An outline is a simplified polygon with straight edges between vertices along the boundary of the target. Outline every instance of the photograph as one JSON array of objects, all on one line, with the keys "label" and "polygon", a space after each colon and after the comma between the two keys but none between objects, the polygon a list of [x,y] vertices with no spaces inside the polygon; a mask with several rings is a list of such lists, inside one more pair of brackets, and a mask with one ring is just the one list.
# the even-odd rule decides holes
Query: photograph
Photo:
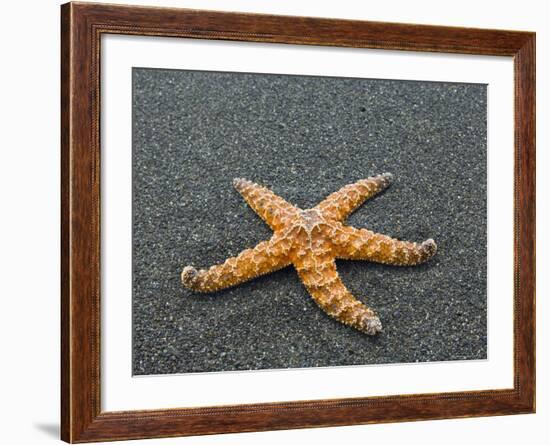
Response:
[{"label": "photograph", "polygon": [[477,360],[487,360],[487,84],[132,67],[132,375],[137,376],[215,372]]}]

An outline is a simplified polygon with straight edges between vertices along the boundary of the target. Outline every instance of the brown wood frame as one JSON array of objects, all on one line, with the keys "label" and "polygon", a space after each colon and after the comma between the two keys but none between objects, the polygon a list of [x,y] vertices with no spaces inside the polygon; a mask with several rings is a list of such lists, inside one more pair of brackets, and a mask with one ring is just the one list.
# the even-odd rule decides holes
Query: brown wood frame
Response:
[{"label": "brown wood frame", "polygon": [[[531,413],[535,412],[535,33],[297,17],[84,3],[69,3],[61,6],[61,151],[61,416],[61,439],[70,442],[82,442],[269,430],[415,420]],[[514,57],[515,83],[514,331],[514,389],[273,403],[125,412],[102,412],[100,406],[100,138],[100,109],[99,104],[101,35],[106,33],[267,42],[507,56]]]}]

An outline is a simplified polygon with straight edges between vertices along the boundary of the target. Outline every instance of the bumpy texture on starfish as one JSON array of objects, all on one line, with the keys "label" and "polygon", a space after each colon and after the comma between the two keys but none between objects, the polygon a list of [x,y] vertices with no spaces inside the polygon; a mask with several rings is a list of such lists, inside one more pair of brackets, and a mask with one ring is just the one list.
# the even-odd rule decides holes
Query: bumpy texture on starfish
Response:
[{"label": "bumpy texture on starfish", "polygon": [[212,292],[234,286],[254,278],[283,268],[292,264],[309,293],[322,310],[339,321],[372,336],[383,329],[381,323],[374,311],[353,297],[341,280],[336,269],[335,259],[365,260],[392,265],[416,265],[426,261],[436,253],[435,240],[429,239],[420,244],[399,240],[364,229],[359,229],[344,225],[343,221],[366,200],[388,187],[392,180],[392,174],[386,173],[378,176],[368,178],[346,186],[329,196],[314,208],[303,210],[292,205],[266,188],[244,179],[234,179],[234,185],[254,211],[270,226],[274,233],[270,240],[262,242],[251,249],[246,249],[238,255],[208,269],[198,271],[192,266],[185,267],[180,277],[186,287],[199,292]]}]

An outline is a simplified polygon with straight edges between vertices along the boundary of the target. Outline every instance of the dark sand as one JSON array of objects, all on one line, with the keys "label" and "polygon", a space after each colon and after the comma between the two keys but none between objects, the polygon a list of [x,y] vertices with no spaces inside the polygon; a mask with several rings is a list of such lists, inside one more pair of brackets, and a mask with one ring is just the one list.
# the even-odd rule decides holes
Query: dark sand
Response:
[{"label": "dark sand", "polygon": [[[134,375],[428,361],[485,359],[487,355],[486,240],[486,85],[139,69],[134,69],[133,244],[133,369]],[[231,185],[234,177],[243,177],[262,183],[299,207],[308,208],[345,184],[379,173],[393,172],[395,182],[388,190],[367,203],[349,218],[347,223],[411,241],[435,238],[439,251],[428,264],[403,268],[362,262],[338,261],[339,272],[352,293],[377,311],[385,328],[377,337],[370,337],[335,321],[322,312],[305,291],[292,267],[215,294],[195,294],[181,286],[180,273],[185,264],[203,267],[218,263],[271,236],[271,230],[257,217]]]}]

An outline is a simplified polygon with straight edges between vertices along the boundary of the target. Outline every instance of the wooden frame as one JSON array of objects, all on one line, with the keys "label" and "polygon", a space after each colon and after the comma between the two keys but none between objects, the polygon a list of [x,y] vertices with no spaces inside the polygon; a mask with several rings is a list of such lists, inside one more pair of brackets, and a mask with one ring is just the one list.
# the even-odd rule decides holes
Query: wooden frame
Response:
[{"label": "wooden frame", "polygon": [[[83,442],[343,425],[430,419],[532,413],[535,409],[535,33],[340,20],[96,4],[68,3],[61,7],[61,110],[61,231],[61,351],[61,438],[69,442]],[[515,102],[514,329],[514,389],[325,400],[199,408],[120,412],[102,412],[100,408],[100,168],[100,109],[99,104],[101,35],[105,33],[251,41],[490,55],[513,56],[515,75]]]}]

